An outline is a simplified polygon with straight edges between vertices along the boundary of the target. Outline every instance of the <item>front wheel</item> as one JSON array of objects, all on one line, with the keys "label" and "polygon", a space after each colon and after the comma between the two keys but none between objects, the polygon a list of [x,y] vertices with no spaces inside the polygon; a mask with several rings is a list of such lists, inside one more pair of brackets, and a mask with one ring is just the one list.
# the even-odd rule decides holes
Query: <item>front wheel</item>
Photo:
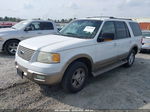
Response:
[{"label": "front wheel", "polygon": [[127,58],[127,63],[124,65],[127,67],[131,67],[133,64],[135,60],[135,54],[136,54],[134,50],[132,50]]},{"label": "front wheel", "polygon": [[15,55],[19,42],[18,40],[11,40],[7,42],[6,43],[4,46],[4,50],[7,54],[14,55]]},{"label": "front wheel", "polygon": [[71,64],[65,73],[65,75],[62,81],[62,85],[65,91],[73,93],[80,91],[82,89],[83,89],[84,86],[87,79],[88,73],[88,69],[86,65],[87,64],[85,64],[81,62],[73,62],[75,63]]}]

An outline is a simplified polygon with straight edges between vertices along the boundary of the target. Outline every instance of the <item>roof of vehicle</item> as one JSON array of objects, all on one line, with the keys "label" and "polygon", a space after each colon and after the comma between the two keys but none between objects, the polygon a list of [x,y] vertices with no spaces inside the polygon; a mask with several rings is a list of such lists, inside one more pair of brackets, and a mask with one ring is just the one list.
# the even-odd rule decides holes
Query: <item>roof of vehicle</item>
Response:
[{"label": "roof of vehicle", "polygon": [[23,21],[34,22],[54,22],[51,20],[36,20],[32,19],[30,20],[25,20]]},{"label": "roof of vehicle", "polygon": [[119,18],[106,16],[96,16],[92,17],[83,18],[81,19],[90,20],[103,20],[101,21],[106,20],[111,20],[124,21],[128,21],[135,22],[131,19],[125,18]]}]

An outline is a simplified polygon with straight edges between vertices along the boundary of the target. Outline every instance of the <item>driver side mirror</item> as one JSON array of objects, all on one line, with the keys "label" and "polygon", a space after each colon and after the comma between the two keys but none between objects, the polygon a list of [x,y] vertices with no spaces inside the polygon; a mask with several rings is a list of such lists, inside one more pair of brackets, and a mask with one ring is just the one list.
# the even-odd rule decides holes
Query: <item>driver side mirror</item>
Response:
[{"label": "driver side mirror", "polygon": [[103,33],[100,39],[99,37],[97,41],[100,42],[110,41],[114,40],[115,35],[113,34],[115,33]]},{"label": "driver side mirror", "polygon": [[27,27],[26,27],[24,31],[31,31],[33,29],[29,26]]}]

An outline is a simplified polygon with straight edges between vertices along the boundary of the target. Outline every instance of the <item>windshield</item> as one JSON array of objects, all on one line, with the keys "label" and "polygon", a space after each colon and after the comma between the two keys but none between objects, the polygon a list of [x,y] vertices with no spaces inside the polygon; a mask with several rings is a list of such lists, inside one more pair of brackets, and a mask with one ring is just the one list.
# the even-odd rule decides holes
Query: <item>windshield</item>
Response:
[{"label": "windshield", "polygon": [[60,31],[60,35],[68,36],[71,37],[84,38],[89,39],[94,38],[94,37],[98,31],[102,22],[103,21],[93,20],[79,20],[75,21],[71,23],[64,28]]},{"label": "windshield", "polygon": [[150,37],[150,32],[142,32],[142,35],[146,37]]},{"label": "windshield", "polygon": [[28,23],[27,21],[23,21],[18,23],[15,25],[11,27],[14,29],[21,29],[25,27]]}]

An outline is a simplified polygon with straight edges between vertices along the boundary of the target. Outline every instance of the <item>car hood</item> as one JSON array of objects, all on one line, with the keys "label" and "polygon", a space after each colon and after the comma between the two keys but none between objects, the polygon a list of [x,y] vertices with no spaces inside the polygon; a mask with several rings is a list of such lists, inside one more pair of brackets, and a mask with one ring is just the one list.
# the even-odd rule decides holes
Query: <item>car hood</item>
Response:
[{"label": "car hood", "polygon": [[89,45],[89,43],[91,39],[82,39],[71,37],[62,36],[58,35],[45,35],[47,36],[43,36],[35,37],[25,40],[21,42],[20,41],[20,45],[26,47],[30,49],[43,51],[47,52],[60,51],[69,49],[78,47],[83,46]]},{"label": "car hood", "polygon": [[16,29],[8,28],[4,28],[0,29],[0,35],[3,35],[11,33],[17,31]]}]

